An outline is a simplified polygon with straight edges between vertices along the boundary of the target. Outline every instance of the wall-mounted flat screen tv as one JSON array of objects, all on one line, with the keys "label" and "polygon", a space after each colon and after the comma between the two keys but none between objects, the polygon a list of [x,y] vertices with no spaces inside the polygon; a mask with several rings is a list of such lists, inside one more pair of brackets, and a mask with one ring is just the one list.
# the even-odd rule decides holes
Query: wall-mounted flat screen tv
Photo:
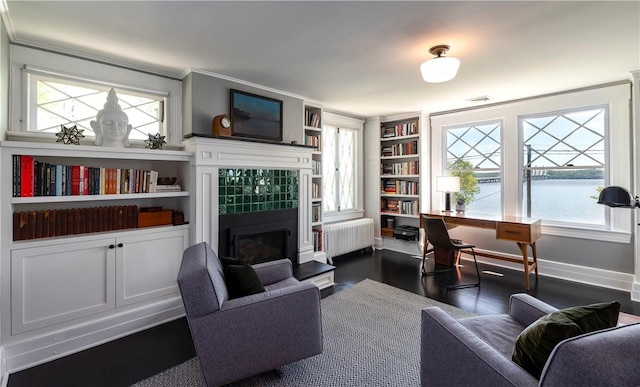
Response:
[{"label": "wall-mounted flat screen tv", "polygon": [[282,101],[237,90],[231,89],[230,96],[232,131],[233,136],[261,139],[275,141],[282,141],[283,137],[283,125],[282,120],[283,114]]}]

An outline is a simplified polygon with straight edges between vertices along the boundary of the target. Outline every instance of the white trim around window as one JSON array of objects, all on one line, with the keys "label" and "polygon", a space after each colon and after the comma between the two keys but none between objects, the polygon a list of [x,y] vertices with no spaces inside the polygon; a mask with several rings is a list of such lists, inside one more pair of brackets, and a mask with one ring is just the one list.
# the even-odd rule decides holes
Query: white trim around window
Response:
[{"label": "white trim around window", "polygon": [[[608,172],[608,185],[617,185],[626,187],[632,192],[636,192],[636,188],[632,186],[633,155],[630,145],[633,137],[630,122],[630,105],[631,93],[630,84],[624,83],[611,86],[596,87],[585,90],[501,104],[478,109],[431,115],[432,158],[431,176],[438,176],[443,170],[443,130],[448,126],[488,121],[502,121],[504,125],[502,136],[502,155],[503,159],[502,182],[502,208],[504,214],[520,215],[520,199],[519,190],[507,187],[519,187],[519,131],[518,120],[520,116],[600,105],[607,105],[609,110]],[[617,209],[607,209],[609,213],[608,226],[606,230],[577,225],[573,226],[543,224],[543,233],[553,235],[577,238],[597,239],[621,243],[629,243],[632,231],[632,211]],[[434,206],[439,206],[440,198],[435,192],[431,198]]]},{"label": "white trim around window", "polygon": [[[182,81],[139,71],[50,52],[17,45],[10,45],[11,65],[10,72],[10,92],[9,127],[11,131],[22,133],[28,132],[27,121],[28,86],[26,82],[25,68],[40,73],[54,74],[63,77],[90,81],[96,83],[124,87],[130,90],[144,91],[145,93],[166,96],[167,103],[164,120],[164,134],[168,145],[180,146],[182,142]],[[32,133],[26,135],[32,137],[42,134]]]}]

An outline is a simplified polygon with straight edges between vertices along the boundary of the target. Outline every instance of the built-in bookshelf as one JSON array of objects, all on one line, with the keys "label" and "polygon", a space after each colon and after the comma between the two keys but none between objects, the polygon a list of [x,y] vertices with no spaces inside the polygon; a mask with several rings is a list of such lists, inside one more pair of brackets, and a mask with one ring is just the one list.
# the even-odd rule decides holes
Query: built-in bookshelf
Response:
[{"label": "built-in bookshelf", "polygon": [[312,152],[312,181],[311,186],[312,204],[311,225],[312,229],[314,252],[315,259],[322,262],[326,261],[325,254],[323,250],[323,228],[322,205],[322,107],[305,102],[304,107],[304,123],[303,121],[304,144],[317,148]]},{"label": "built-in bookshelf", "polygon": [[380,201],[381,233],[382,237],[393,237],[393,230],[395,226],[406,224],[417,226],[419,215],[419,176],[420,172],[419,129],[419,121],[417,117],[409,118],[381,123],[380,146]]},{"label": "built-in bookshelf", "polygon": [[[0,187],[0,212],[1,280],[2,336],[5,340],[5,361],[9,370],[16,370],[56,358],[180,316],[181,298],[175,281],[182,253],[190,243],[189,221],[190,195],[180,186],[189,186],[189,170],[193,157],[190,152],[29,142],[1,141],[0,146],[0,166],[3,183]],[[167,177],[167,189],[161,189],[155,184],[158,177]],[[104,326],[115,327],[105,331]]]}]

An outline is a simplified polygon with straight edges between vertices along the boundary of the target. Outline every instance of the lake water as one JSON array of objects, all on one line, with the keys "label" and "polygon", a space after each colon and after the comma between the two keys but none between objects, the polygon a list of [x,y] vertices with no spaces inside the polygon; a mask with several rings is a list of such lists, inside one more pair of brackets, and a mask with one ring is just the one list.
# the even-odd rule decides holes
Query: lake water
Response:
[{"label": "lake water", "polygon": [[[540,180],[531,182],[532,192],[531,217],[566,222],[572,222],[598,224],[604,224],[604,216],[606,207],[597,203],[598,187],[604,185],[604,179],[558,179],[556,180]],[[471,215],[492,215],[499,214],[501,210],[501,204],[500,183],[483,183],[478,185],[481,190],[473,202],[467,205],[466,214]],[[523,215],[526,215],[526,205],[523,201]]]}]

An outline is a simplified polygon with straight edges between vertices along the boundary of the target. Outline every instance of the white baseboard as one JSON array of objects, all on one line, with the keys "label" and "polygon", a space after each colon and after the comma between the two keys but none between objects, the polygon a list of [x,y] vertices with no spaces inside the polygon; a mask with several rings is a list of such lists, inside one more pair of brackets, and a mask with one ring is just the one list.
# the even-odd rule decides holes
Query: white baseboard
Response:
[{"label": "white baseboard", "polygon": [[[634,284],[634,276],[628,273],[624,273],[589,267],[553,261],[538,259],[538,267],[539,275],[592,285],[624,291],[631,292]],[[501,261],[478,256],[477,261],[486,264],[498,267],[503,267],[524,272],[524,265],[505,261]],[[462,259],[472,262],[472,258],[463,253]],[[506,254],[517,259],[522,258],[518,255]],[[640,285],[638,288],[638,295],[640,299]],[[480,248],[475,251],[483,251]]]},{"label": "white baseboard", "polygon": [[174,298],[146,305],[143,307],[74,326],[64,327],[56,331],[20,339],[8,344],[3,348],[5,372],[11,373],[28,368],[90,348],[179,318],[184,316],[184,309],[180,296]]}]

